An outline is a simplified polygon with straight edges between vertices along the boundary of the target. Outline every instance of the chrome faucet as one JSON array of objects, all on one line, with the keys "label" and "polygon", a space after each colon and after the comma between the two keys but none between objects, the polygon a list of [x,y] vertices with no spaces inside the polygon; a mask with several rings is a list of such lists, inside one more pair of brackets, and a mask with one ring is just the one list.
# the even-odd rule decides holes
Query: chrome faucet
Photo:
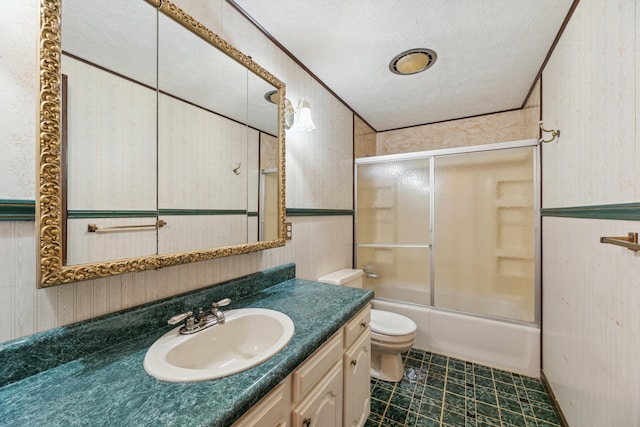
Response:
[{"label": "chrome faucet", "polygon": [[367,278],[378,279],[380,278],[380,275],[372,272],[375,268],[376,266],[373,264],[367,264],[362,268]]},{"label": "chrome faucet", "polygon": [[231,300],[228,298],[212,303],[211,308],[209,312],[204,312],[203,308],[199,308],[198,313],[194,316],[192,311],[187,312],[173,316],[168,320],[168,324],[175,325],[183,321],[185,321],[184,325],[180,328],[179,333],[187,335],[196,333],[215,325],[220,325],[225,323],[225,317],[223,312],[219,308],[230,304]]}]

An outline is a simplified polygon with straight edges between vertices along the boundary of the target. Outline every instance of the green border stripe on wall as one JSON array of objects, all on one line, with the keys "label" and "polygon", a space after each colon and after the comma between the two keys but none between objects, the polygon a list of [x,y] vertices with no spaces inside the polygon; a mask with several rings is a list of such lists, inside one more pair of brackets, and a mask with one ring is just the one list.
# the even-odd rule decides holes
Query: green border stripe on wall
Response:
[{"label": "green border stripe on wall", "polygon": [[14,200],[0,199],[0,221],[35,221],[35,200]]},{"label": "green border stripe on wall", "polygon": [[[16,200],[0,199],[0,221],[35,221],[35,200]],[[155,218],[157,214],[155,210],[67,210],[68,219],[118,218]],[[196,209],[160,209],[158,214],[167,216],[212,215],[239,215],[258,216],[258,212],[248,212],[245,210],[218,210]]]},{"label": "green border stripe on wall", "polygon": [[[541,216],[546,217],[559,217],[597,219],[628,220],[640,221],[640,202],[633,203],[556,208],[545,208],[540,210]],[[16,200],[0,199],[0,221],[35,221],[35,200]],[[69,210],[68,214],[69,218],[107,218],[156,217],[156,211],[120,211],[110,210],[100,211],[78,210]],[[255,212],[248,212],[244,210],[204,210],[182,209],[160,209],[160,215],[244,215],[255,216]],[[289,208],[285,210],[287,216],[354,216],[354,210],[317,209]]]},{"label": "green border stripe on wall", "polygon": [[159,214],[165,216],[201,216],[224,215],[247,215],[247,210],[219,210],[197,209],[159,209]]},{"label": "green border stripe on wall", "polygon": [[624,204],[598,205],[561,208],[546,208],[540,210],[542,217],[562,217],[575,218],[598,219],[627,220],[640,221],[640,203],[626,203]]},{"label": "green border stripe on wall", "polygon": [[[67,212],[70,219],[91,218],[129,218],[152,217],[156,217],[156,210],[150,210],[138,211],[134,210],[71,210]],[[216,210],[194,209],[159,209],[158,214],[164,216],[183,216],[228,215],[247,215],[247,210]]]},{"label": "green border stripe on wall", "polygon": [[156,217],[157,214],[155,210],[67,210],[67,218],[72,219],[82,219],[105,218],[127,218]]},{"label": "green border stripe on wall", "polygon": [[354,216],[354,210],[347,210],[325,209],[316,209],[294,208],[286,208],[286,216],[294,217],[295,216]]}]

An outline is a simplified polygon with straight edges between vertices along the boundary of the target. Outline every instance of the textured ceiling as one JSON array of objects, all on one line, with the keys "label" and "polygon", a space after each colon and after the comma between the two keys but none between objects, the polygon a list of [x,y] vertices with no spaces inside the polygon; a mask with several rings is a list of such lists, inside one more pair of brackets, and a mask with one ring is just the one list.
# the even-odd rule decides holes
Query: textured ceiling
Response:
[{"label": "textured ceiling", "polygon": [[[229,0],[244,11],[373,127],[380,131],[514,109],[521,107],[573,1],[570,0],[352,0]],[[413,48],[428,48],[437,52],[438,58],[434,66],[422,73],[406,76],[393,75],[388,68],[389,61],[398,53]]]}]

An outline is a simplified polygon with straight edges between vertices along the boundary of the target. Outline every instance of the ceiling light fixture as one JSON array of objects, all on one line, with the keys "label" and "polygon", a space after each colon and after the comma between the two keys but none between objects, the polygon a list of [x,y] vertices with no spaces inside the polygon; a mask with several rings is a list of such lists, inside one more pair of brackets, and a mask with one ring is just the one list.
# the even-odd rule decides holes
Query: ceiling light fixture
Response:
[{"label": "ceiling light fixture", "polygon": [[406,75],[415,74],[423,71],[431,67],[435,62],[437,58],[437,54],[433,50],[420,48],[405,51],[394,57],[389,64],[389,70],[395,74]]},{"label": "ceiling light fixture", "polygon": [[266,92],[264,95],[264,99],[269,102],[273,104],[278,104],[279,94],[277,90],[273,90],[273,91]]}]

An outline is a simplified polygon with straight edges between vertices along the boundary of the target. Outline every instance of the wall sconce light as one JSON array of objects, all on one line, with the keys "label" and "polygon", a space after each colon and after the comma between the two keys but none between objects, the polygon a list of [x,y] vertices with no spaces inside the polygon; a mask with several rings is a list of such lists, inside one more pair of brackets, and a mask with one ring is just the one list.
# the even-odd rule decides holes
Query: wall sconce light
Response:
[{"label": "wall sconce light", "polygon": [[[297,129],[300,129],[306,132],[312,131],[316,128],[312,120],[309,102],[305,99],[301,98],[298,103],[297,111],[295,111],[291,102],[288,98],[284,100],[285,106],[284,112],[285,116],[285,126],[287,130],[292,129],[295,123]],[[296,112],[299,117],[295,118]]]}]

